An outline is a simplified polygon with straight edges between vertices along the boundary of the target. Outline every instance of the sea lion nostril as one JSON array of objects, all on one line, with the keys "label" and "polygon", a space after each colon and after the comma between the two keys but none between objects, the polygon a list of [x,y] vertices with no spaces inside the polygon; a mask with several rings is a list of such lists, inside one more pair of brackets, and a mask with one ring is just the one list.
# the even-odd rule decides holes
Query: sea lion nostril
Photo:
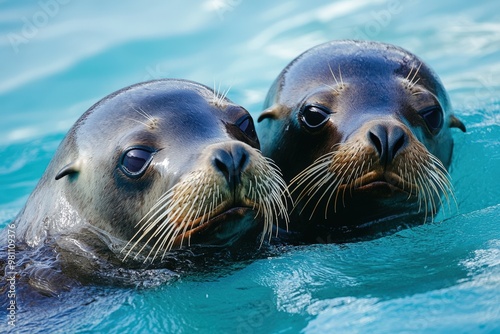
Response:
[{"label": "sea lion nostril", "polygon": [[394,158],[401,149],[404,148],[406,141],[406,136],[403,131],[395,138],[395,142],[393,146],[392,147],[392,157]]},{"label": "sea lion nostril", "polygon": [[388,160],[388,162],[392,162],[392,161],[400,152],[406,145],[408,138],[406,134],[402,128],[398,126],[393,126],[388,129],[388,153],[390,153]]},{"label": "sea lion nostril", "polygon": [[390,163],[405,146],[407,142],[407,136],[401,127],[392,125],[387,125],[377,124],[368,131],[368,138],[370,142],[374,147],[379,155],[380,161],[383,165]]},{"label": "sea lion nostril", "polygon": [[244,171],[250,161],[249,153],[246,148],[241,145],[237,144],[232,146],[232,150],[231,151],[234,158],[234,163],[240,173]]},{"label": "sea lion nostril", "polygon": [[244,170],[248,164],[250,159],[248,151],[242,146],[238,145],[232,145],[229,150],[223,149],[218,149],[215,153],[213,159],[213,165],[216,170],[223,174],[230,187],[236,187],[240,182],[241,178],[241,174]]},{"label": "sea lion nostril", "polygon": [[231,184],[231,179],[233,178],[234,170],[233,162],[233,158],[230,153],[223,149],[218,149],[215,153],[213,157],[213,165],[216,170],[221,173],[229,184]]},{"label": "sea lion nostril", "polygon": [[387,158],[387,141],[388,141],[386,128],[382,124],[377,124],[369,130],[368,134],[368,138],[371,143],[375,148],[379,156],[381,163],[385,165]]},{"label": "sea lion nostril", "polygon": [[383,149],[382,139],[381,139],[379,134],[377,134],[373,129],[369,131],[368,135],[369,139],[381,157],[382,157]]},{"label": "sea lion nostril", "polygon": [[229,182],[230,174],[229,166],[221,160],[218,158],[214,158],[214,162],[216,169],[224,175],[225,179]]}]

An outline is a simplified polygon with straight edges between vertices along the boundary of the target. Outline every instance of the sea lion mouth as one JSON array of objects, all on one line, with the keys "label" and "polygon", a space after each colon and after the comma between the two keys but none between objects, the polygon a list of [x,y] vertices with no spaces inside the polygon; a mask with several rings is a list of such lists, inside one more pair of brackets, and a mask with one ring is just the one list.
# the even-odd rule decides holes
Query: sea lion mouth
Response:
[{"label": "sea lion mouth", "polygon": [[393,172],[387,171],[383,172],[371,171],[353,180],[353,190],[359,192],[373,192],[379,194],[395,195],[396,194],[405,194],[409,196],[416,196],[416,192],[417,186],[414,184],[404,180],[401,176]]},{"label": "sea lion mouth", "polygon": [[312,220],[317,210],[324,211],[324,216],[326,220],[330,208],[336,213],[338,207],[346,207],[348,202],[363,200],[377,202],[379,198],[389,199],[394,198],[409,200],[418,212],[424,212],[426,221],[428,214],[434,217],[439,206],[443,204],[442,194],[446,202],[450,207],[450,199],[454,201],[453,188],[447,170],[438,158],[434,156],[419,142],[415,140],[412,145],[408,146],[392,163],[384,168],[373,156],[366,152],[361,155],[364,145],[347,144],[339,145],[335,150],[320,157],[293,178],[290,182],[291,193],[294,197],[294,209],[299,207],[299,214],[306,213]]},{"label": "sea lion mouth", "polygon": [[177,236],[173,244],[173,248],[180,248],[183,244],[190,245],[191,243],[216,245],[233,243],[231,236],[236,236],[247,231],[259,224],[251,224],[254,222],[249,222],[243,218],[250,215],[249,213],[253,211],[253,207],[243,206],[238,206],[225,209],[217,213],[207,220],[203,221],[203,216],[190,223],[193,227],[187,230],[182,234]]},{"label": "sea lion mouth", "polygon": [[274,225],[283,222],[288,225],[287,203],[288,189],[277,167],[269,160],[261,156],[259,151],[255,150],[250,171],[241,173],[238,187],[231,189],[221,173],[214,173],[201,168],[186,174],[178,183],[163,193],[135,225],[136,231],[121,251],[124,262],[129,256],[134,260],[140,259],[144,262],[162,261],[168,252],[195,245],[214,246],[231,244],[245,236],[247,232],[253,232],[253,228],[261,229],[261,245],[266,238],[271,239]]}]

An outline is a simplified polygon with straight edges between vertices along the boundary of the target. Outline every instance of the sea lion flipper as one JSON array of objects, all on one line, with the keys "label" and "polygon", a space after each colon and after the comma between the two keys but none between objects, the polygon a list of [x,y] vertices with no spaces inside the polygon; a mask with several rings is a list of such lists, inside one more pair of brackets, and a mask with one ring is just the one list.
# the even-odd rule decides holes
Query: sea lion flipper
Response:
[{"label": "sea lion flipper", "polygon": [[459,128],[462,132],[466,132],[466,128],[462,121],[458,119],[458,118],[453,115],[451,115],[450,118],[450,128]]},{"label": "sea lion flipper", "polygon": [[66,165],[59,171],[55,177],[55,180],[58,180],[64,177],[65,176],[72,174],[77,173],[80,171],[80,163],[77,159],[77,161],[70,162],[70,163]]}]

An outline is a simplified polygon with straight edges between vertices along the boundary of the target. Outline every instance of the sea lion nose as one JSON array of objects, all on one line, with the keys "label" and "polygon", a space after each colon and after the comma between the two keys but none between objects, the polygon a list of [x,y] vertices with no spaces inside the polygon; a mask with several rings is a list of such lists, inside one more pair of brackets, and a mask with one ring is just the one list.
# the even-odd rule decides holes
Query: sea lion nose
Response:
[{"label": "sea lion nose", "polygon": [[222,173],[228,183],[229,187],[233,190],[241,181],[241,174],[245,169],[249,162],[249,153],[246,148],[239,143],[233,143],[223,148],[218,148],[214,153],[212,161],[214,167],[218,172]]},{"label": "sea lion nose", "polygon": [[380,124],[375,124],[368,132],[368,139],[379,155],[381,165],[390,164],[397,155],[408,143],[408,137],[405,132],[400,126],[391,124],[390,125]]}]

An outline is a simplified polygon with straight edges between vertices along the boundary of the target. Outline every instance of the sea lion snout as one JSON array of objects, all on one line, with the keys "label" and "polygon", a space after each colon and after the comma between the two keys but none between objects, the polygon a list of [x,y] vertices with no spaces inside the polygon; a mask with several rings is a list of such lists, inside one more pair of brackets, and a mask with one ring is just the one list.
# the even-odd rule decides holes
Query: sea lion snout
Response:
[{"label": "sea lion snout", "polygon": [[250,158],[250,153],[244,145],[238,142],[230,142],[214,149],[212,160],[212,165],[215,170],[223,175],[228,184],[229,188],[233,189],[241,183],[241,173],[249,166]]},{"label": "sea lion snout", "polygon": [[400,125],[383,122],[374,125],[368,130],[367,134],[368,144],[374,147],[380,159],[380,164],[384,166],[392,163],[393,159],[409,144],[409,137]]},{"label": "sea lion snout", "polygon": [[298,240],[316,242],[318,235],[324,240],[324,233],[338,235],[340,240],[347,236],[373,232],[376,228],[364,228],[377,225],[383,230],[409,221],[424,222],[434,217],[439,207],[453,197],[453,189],[447,170],[451,162],[453,143],[450,128],[466,129],[453,114],[447,93],[438,76],[421,59],[404,49],[388,44],[365,41],[332,41],[307,50],[289,63],[276,78],[269,90],[260,117],[259,135],[263,153],[276,162],[289,186],[294,204],[290,220],[290,227]]},{"label": "sea lion snout", "polygon": [[[133,267],[145,263],[169,267],[172,252],[192,246],[225,246],[250,241],[260,235],[261,243],[271,236],[273,226],[281,222],[288,223],[286,185],[278,168],[262,155],[251,115],[247,110],[207,87],[192,81],[173,79],[161,79],[129,86],[107,96],[86,111],[68,133],[39,184],[15,222],[20,226],[18,238],[35,247],[57,243],[63,251],[72,254],[76,251],[72,244],[84,245],[86,254],[82,256],[92,264],[99,260],[108,271],[108,261],[114,261],[113,266]],[[69,235],[75,242],[58,243]],[[67,261],[73,261],[74,256],[68,256]]]}]

